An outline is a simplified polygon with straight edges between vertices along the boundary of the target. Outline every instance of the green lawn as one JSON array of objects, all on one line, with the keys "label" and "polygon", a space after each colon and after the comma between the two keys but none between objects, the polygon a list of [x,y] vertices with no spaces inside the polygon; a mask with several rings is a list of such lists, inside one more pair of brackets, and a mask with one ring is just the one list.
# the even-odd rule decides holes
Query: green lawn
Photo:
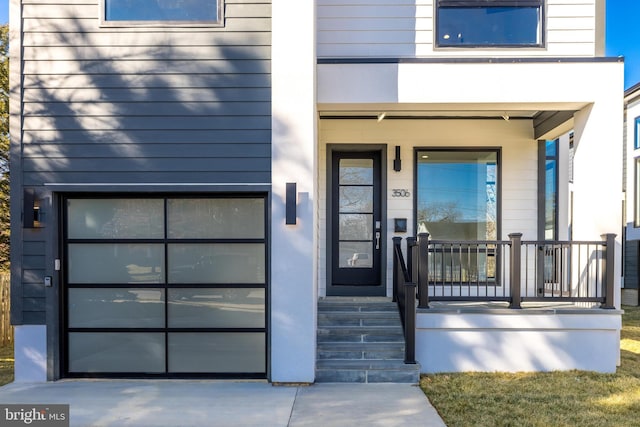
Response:
[{"label": "green lawn", "polygon": [[0,386],[12,382],[14,377],[14,360],[13,345],[9,346],[0,347]]},{"label": "green lawn", "polygon": [[449,427],[464,426],[565,426],[595,427],[640,425],[640,307],[622,307],[625,311],[621,336],[621,364],[616,374],[601,374],[579,371],[542,373],[472,373],[425,375],[421,381],[421,387]]}]

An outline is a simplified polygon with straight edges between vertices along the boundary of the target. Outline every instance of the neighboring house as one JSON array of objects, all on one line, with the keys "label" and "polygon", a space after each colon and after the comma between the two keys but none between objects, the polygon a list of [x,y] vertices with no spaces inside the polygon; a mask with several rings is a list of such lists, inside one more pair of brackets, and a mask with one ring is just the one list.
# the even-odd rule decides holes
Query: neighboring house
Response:
[{"label": "neighboring house", "polygon": [[[620,307],[621,236],[602,244],[602,235],[620,231],[620,182],[623,64],[618,58],[604,58],[604,0],[573,2],[557,0],[502,1],[498,4],[451,0],[260,1],[228,0],[65,1],[11,0],[12,323],[16,326],[16,381],[40,381],[71,377],[252,377],[279,383],[315,382],[318,368],[331,364],[315,359],[349,351],[350,344],[320,351],[316,336],[325,333],[317,303],[340,304],[356,296],[389,297],[393,294],[394,238],[431,233],[428,286],[439,307],[417,309],[415,335],[408,324],[421,372],[473,370],[528,370],[583,369],[613,372],[619,359],[620,311],[596,307]],[[384,338],[386,317],[380,316],[362,336]],[[357,349],[377,366],[394,356]],[[525,310],[510,310],[501,305],[514,299],[521,292]],[[515,233],[522,233],[522,258],[509,256],[519,244]],[[461,297],[472,308],[447,302]]]},{"label": "neighboring house", "polygon": [[624,170],[625,174],[623,183],[626,197],[625,216],[624,275],[622,294],[622,303],[628,305],[640,305],[638,288],[639,284],[640,236],[640,198],[639,194],[640,164],[640,82],[625,91],[624,100],[625,123],[624,128],[624,151],[625,157]]}]

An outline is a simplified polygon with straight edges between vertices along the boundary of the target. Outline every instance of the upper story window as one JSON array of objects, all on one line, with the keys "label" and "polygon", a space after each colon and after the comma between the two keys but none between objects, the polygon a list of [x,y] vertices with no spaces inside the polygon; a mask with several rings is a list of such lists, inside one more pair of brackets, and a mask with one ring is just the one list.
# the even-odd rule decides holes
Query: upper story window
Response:
[{"label": "upper story window", "polygon": [[640,149],[640,117],[636,117],[635,119],[634,126],[634,149]]},{"label": "upper story window", "polygon": [[104,0],[104,22],[137,22],[141,23],[158,22],[172,22],[182,24],[205,23],[211,23],[215,24],[221,22],[221,6],[222,0]]},{"label": "upper story window", "polygon": [[440,47],[537,47],[542,46],[542,28],[543,0],[437,0],[436,44]]}]

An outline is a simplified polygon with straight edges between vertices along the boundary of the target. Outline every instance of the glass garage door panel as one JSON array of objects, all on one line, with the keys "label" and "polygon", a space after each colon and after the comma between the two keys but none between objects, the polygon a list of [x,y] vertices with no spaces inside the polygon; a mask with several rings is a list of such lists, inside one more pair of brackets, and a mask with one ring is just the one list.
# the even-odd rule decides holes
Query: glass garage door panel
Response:
[{"label": "glass garage door panel", "polygon": [[174,373],[185,372],[212,372],[229,373],[252,372],[265,372],[265,364],[266,342],[264,333],[169,333],[169,371]]},{"label": "glass garage door panel", "polygon": [[71,288],[69,292],[68,305],[69,327],[74,328],[88,327],[101,328],[143,327],[160,328],[164,327],[165,321],[165,289],[143,288]]},{"label": "glass garage door panel", "polygon": [[169,283],[187,283],[191,284],[200,283],[216,283],[223,284],[242,283],[261,284],[265,282],[265,251],[264,244],[198,244],[168,244],[168,261]]},{"label": "glass garage door panel", "polygon": [[161,333],[126,333],[120,332],[116,333],[77,332],[69,334],[69,372],[134,373],[161,373],[165,371],[165,335]]},{"label": "glass garage door panel", "polygon": [[107,243],[74,243],[68,245],[69,283],[74,284],[84,283],[89,284],[95,284],[160,283],[164,283],[164,245],[143,243],[137,244]]},{"label": "glass garage door panel", "polygon": [[164,238],[164,208],[162,199],[68,199],[67,203],[68,227],[67,232],[69,238],[74,239],[156,238]]},{"label": "glass garage door panel", "polygon": [[264,238],[265,232],[264,209],[265,211],[264,199],[246,199],[223,198],[219,199],[168,199],[168,237],[173,239],[186,238]]},{"label": "glass garage door panel", "polygon": [[241,288],[187,289],[170,289],[168,295],[168,326],[178,328],[212,327],[221,328],[265,328],[265,289]]}]

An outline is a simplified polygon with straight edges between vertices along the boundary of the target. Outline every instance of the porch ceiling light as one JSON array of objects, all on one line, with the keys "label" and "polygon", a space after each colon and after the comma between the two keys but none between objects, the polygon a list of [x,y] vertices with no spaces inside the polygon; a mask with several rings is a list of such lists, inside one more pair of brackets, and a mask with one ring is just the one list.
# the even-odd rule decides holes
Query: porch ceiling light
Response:
[{"label": "porch ceiling light", "polygon": [[505,121],[509,121],[510,117],[506,112],[501,116]]},{"label": "porch ceiling light", "polygon": [[377,121],[380,122],[385,118],[386,114],[386,112],[383,112],[377,115]]}]

